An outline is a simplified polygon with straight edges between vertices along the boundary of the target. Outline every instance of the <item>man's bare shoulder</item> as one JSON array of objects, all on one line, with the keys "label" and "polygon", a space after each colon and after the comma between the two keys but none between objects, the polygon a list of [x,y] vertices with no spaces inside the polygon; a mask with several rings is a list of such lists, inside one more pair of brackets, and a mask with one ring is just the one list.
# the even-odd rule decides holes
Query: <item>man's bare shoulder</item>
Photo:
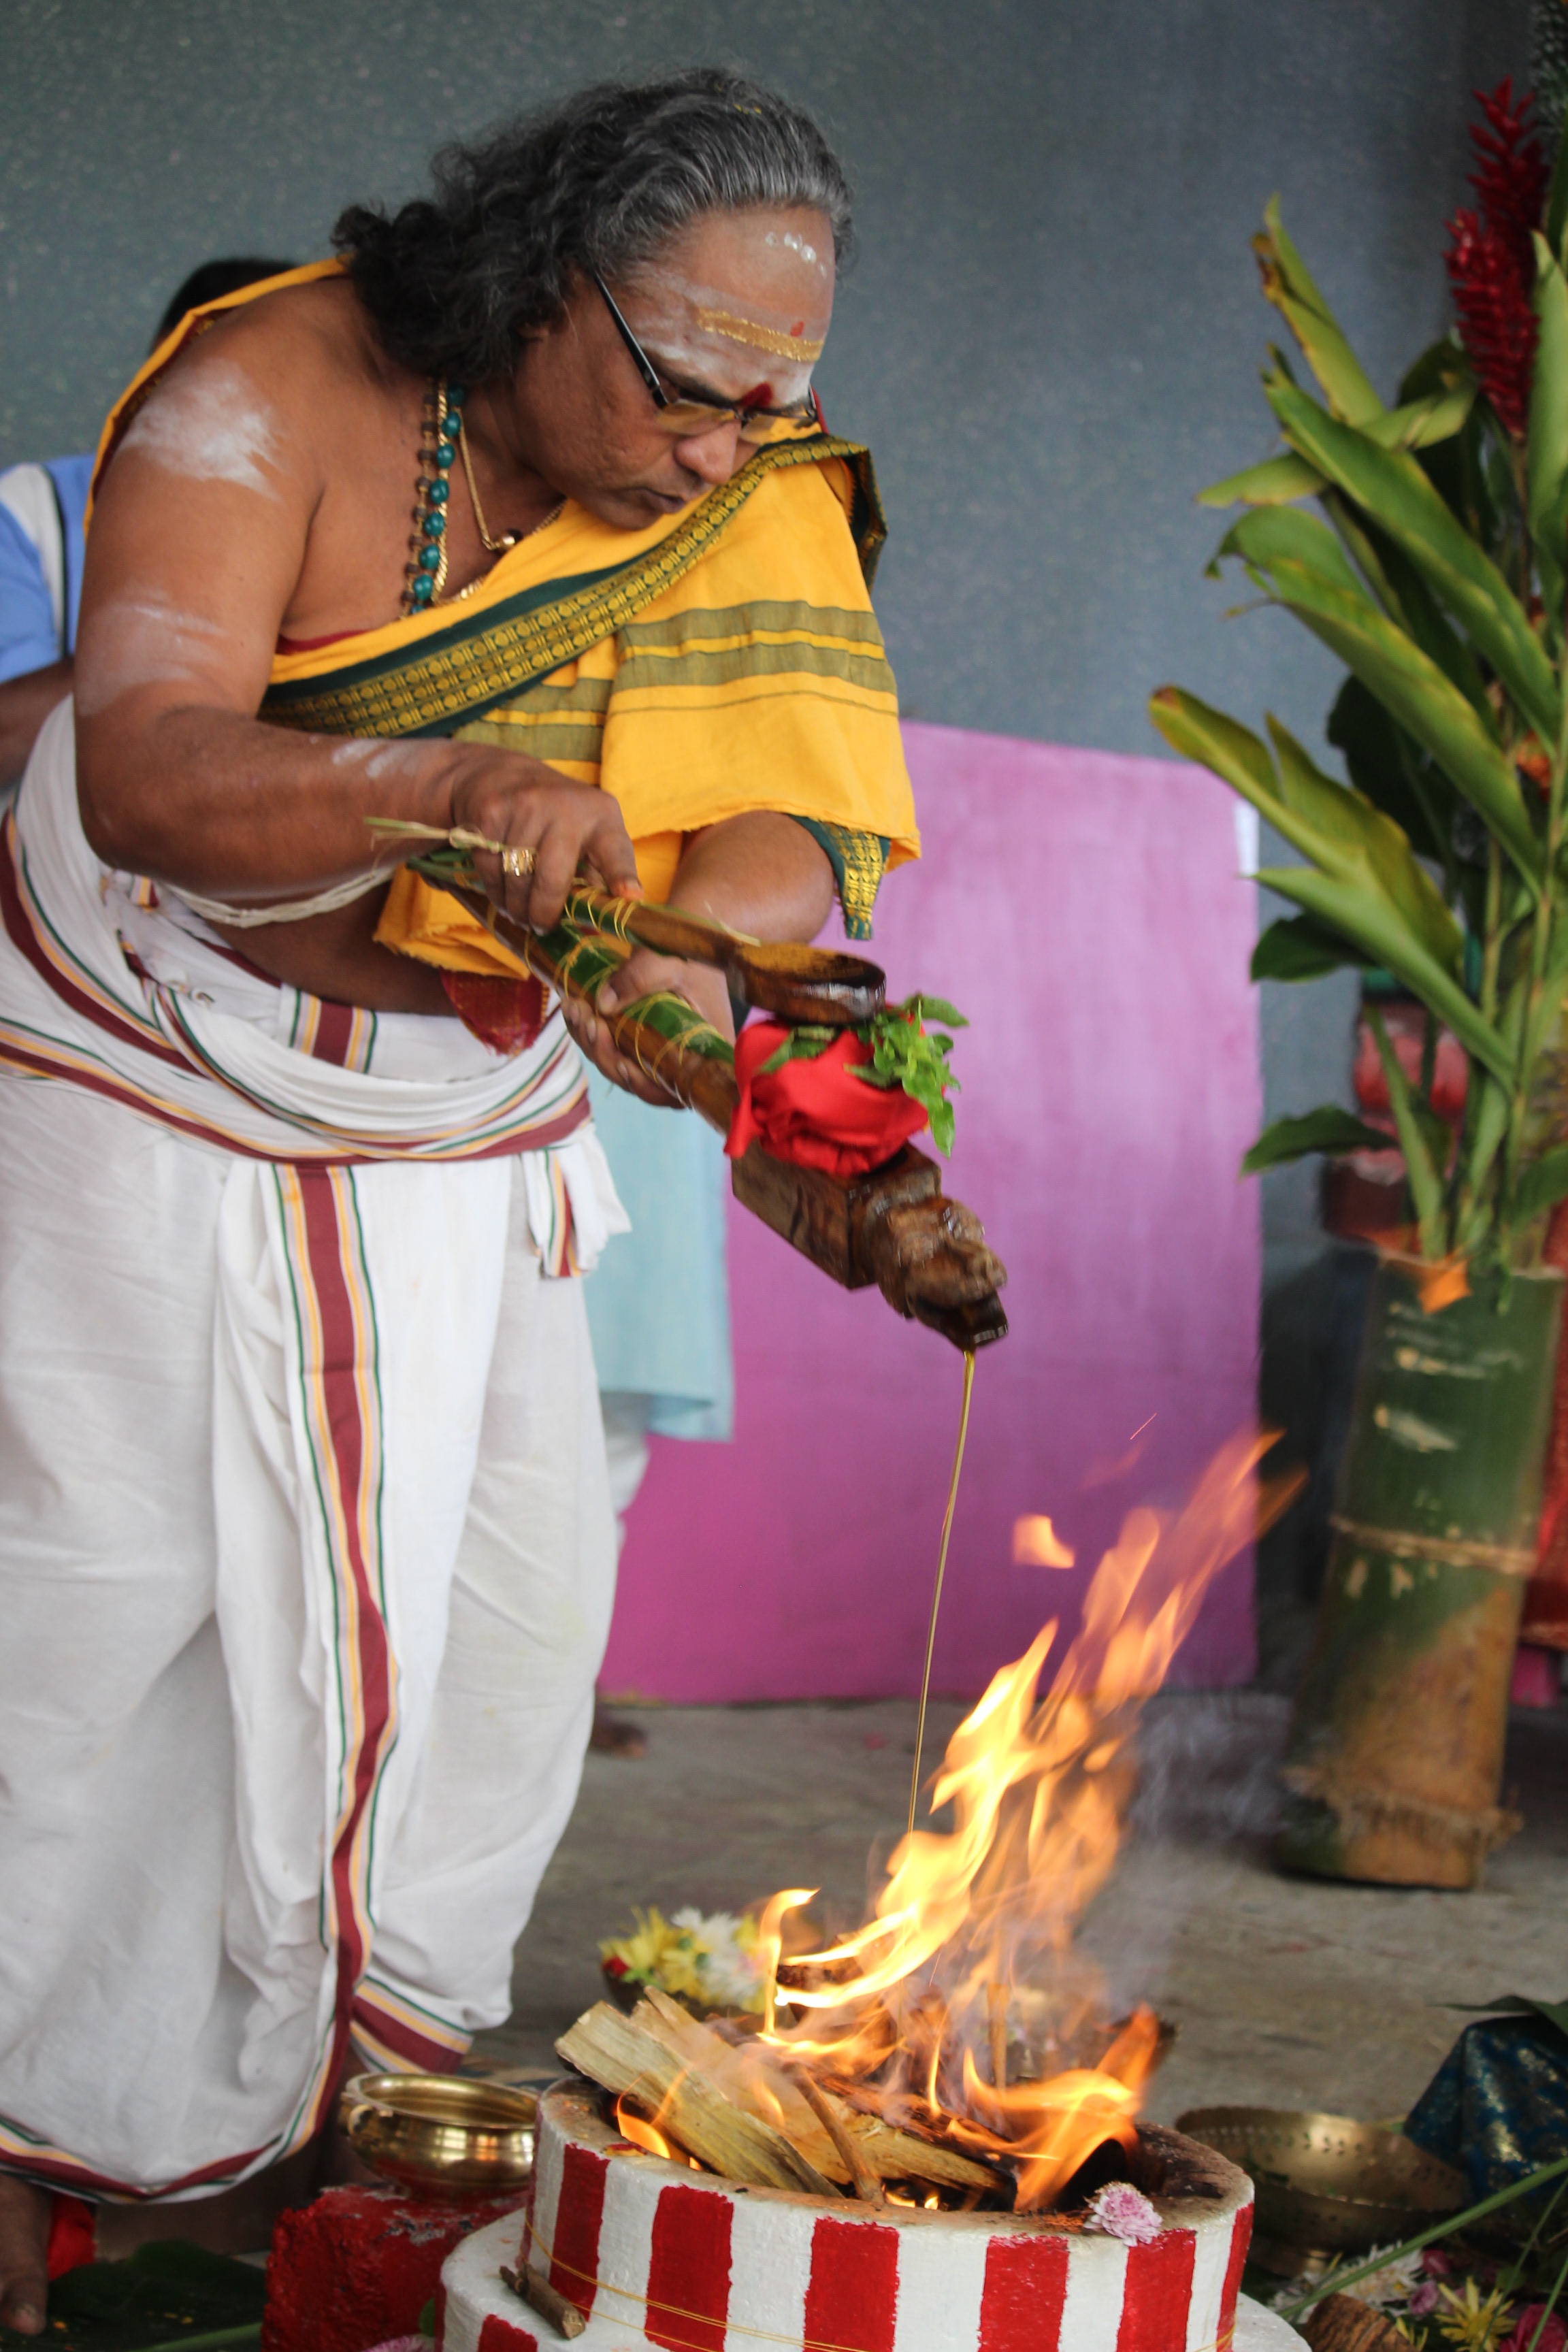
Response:
[{"label": "man's bare shoulder", "polygon": [[285,474],[319,475],[336,471],[343,447],[397,395],[393,372],[381,353],[352,289],[344,278],[331,278],[263,295],[216,320],[171,362],[140,407],[120,446],[126,455],[138,448],[175,457],[183,437],[190,436],[190,455],[202,438],[222,442],[226,421],[241,473],[247,453]]},{"label": "man's bare shoulder", "polygon": [[394,373],[381,353],[363,310],[346,277],[333,276],[259,296],[218,318],[175,363],[176,369],[223,355],[281,393],[298,386],[307,398],[325,389],[339,396],[358,385],[367,393],[384,392]]}]

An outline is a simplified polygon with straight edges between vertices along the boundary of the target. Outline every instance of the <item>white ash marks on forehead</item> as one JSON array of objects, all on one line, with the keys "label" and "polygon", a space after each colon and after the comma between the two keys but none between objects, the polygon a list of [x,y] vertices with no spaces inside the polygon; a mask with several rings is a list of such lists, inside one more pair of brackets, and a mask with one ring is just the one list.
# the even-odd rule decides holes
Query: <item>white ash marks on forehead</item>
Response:
[{"label": "white ash marks on forehead", "polygon": [[90,610],[82,625],[76,659],[75,700],[79,714],[90,718],[131,692],[153,684],[188,684],[198,688],[210,683],[216,664],[236,642],[227,630],[202,614],[184,612],[155,589],[117,596]]},{"label": "white ash marks on forehead", "polygon": [[125,434],[121,450],[135,450],[164,471],[190,479],[220,482],[276,499],[279,494],[264,468],[281,469],[282,457],[279,419],[241,368],[229,361],[215,360],[176,375],[152,394]]},{"label": "white ash marks on forehead", "polygon": [[821,257],[815,243],[795,232],[768,230],[764,235],[764,243],[771,247],[785,249],[795,253],[805,265],[812,268],[826,280],[829,274],[828,261]]},{"label": "white ash marks on forehead", "polygon": [[765,375],[771,393],[768,406],[785,407],[804,401],[809,390],[813,365],[821,352],[831,315],[830,304],[819,298],[815,288],[796,303],[778,305],[668,272],[647,280],[636,299],[632,326],[654,359],[683,376],[738,394]]}]

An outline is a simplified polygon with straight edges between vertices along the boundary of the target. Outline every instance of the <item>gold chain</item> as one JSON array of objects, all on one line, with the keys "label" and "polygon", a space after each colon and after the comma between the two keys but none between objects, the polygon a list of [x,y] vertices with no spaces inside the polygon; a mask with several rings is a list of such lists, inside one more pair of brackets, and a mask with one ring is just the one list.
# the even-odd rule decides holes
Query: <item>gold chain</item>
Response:
[{"label": "gold chain", "polygon": [[562,499],[552,510],[526,533],[507,532],[498,539],[489,535],[479,494],[469,451],[468,421],[466,416],[458,438],[458,450],[467,480],[479,536],[486,550],[494,555],[500,555],[544,529],[556,520],[563,509],[565,499]]}]

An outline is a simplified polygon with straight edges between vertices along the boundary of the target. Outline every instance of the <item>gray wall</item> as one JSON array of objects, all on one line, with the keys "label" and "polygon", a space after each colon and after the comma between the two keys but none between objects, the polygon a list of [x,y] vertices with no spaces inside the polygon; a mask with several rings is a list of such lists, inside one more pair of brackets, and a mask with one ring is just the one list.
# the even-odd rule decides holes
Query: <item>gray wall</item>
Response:
[{"label": "gray wall", "polygon": [[[820,113],[858,180],[863,256],[846,289],[820,382],[832,423],[873,443],[894,528],[878,598],[909,712],[921,719],[1121,751],[1156,751],[1142,709],[1150,687],[1172,677],[1254,719],[1267,705],[1311,735],[1329,700],[1333,667],[1279,614],[1220,622],[1232,595],[1200,577],[1217,530],[1191,494],[1270,446],[1256,371],[1270,330],[1247,243],[1271,190],[1380,385],[1446,324],[1441,223],[1461,196],[1468,87],[1524,66],[1528,0],[7,0],[0,103],[0,241],[6,331],[0,392],[0,461],[88,444],[175,280],[200,257],[237,248],[314,256],[346,199],[413,192],[431,145],[595,75],[643,73],[704,58],[742,62]],[[1331,985],[1267,994],[1266,1068],[1272,1108],[1300,1108],[1344,1087],[1349,995]],[[1276,1259],[1287,1261],[1311,1232],[1311,1170],[1276,1181],[1268,1213]]]}]

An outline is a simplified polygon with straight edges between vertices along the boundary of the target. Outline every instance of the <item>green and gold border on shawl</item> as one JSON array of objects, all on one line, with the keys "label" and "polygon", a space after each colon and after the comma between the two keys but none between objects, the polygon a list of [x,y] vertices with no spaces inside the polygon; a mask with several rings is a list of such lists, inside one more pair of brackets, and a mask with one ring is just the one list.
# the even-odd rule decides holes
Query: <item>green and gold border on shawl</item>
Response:
[{"label": "green and gold border on shawl", "polygon": [[258,715],[267,721],[296,730],[381,737],[448,733],[497,703],[519,693],[607,638],[679,580],[710,550],[765,474],[779,468],[836,457],[847,462],[855,484],[849,524],[868,584],[887,531],[869,454],[862,446],[824,436],[762,447],[731,479],[710,492],[656,545],[622,565],[542,584],[496,604],[461,614],[447,629],[320,679],[291,680],[269,688]]}]

